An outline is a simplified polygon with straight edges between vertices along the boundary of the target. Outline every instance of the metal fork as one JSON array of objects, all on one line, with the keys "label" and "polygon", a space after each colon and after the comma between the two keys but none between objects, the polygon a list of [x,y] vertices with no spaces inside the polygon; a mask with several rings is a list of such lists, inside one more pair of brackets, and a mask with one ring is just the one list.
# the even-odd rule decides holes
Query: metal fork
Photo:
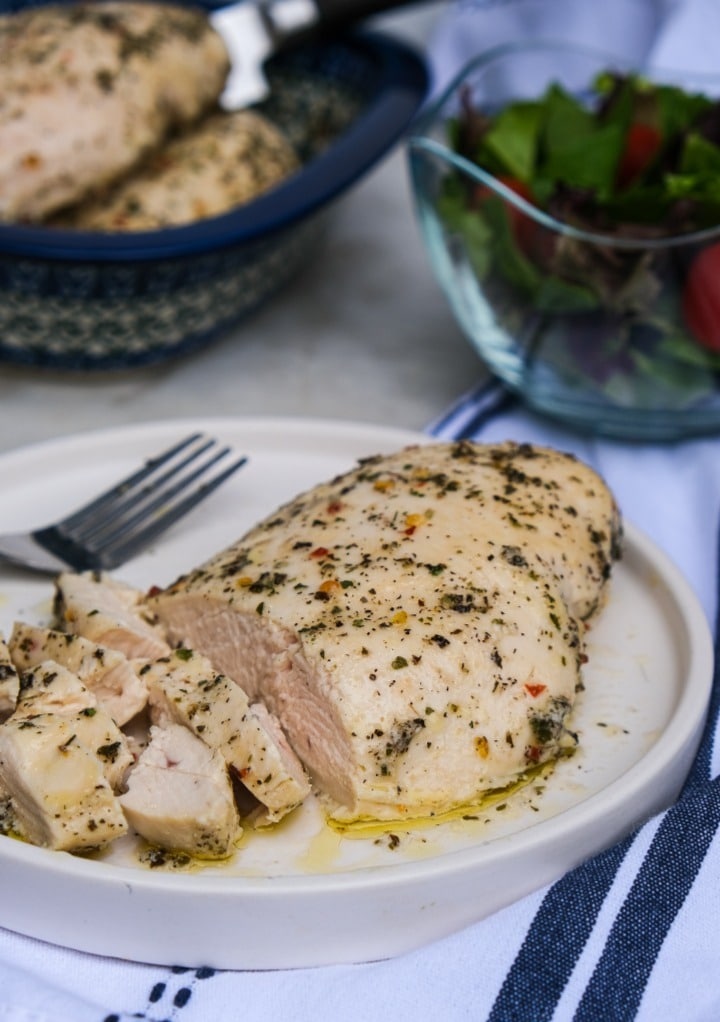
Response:
[{"label": "metal fork", "polygon": [[31,532],[0,536],[0,559],[35,571],[53,575],[63,571],[109,570],[117,567],[133,557],[214,491],[248,460],[243,455],[228,464],[225,459],[233,452],[227,447],[220,447],[215,439],[196,432],[159,455],[148,459],[141,468],[73,513],[58,522]]}]

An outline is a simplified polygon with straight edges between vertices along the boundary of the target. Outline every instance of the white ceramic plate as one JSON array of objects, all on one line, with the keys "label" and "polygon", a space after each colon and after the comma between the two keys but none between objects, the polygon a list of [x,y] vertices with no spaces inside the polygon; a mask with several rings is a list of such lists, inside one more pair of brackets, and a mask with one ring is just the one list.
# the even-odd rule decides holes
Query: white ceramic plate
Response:
[{"label": "white ceramic plate", "polygon": [[[696,749],[712,681],[712,644],[704,615],[692,591],[663,554],[635,529],[628,525],[626,555],[615,570],[610,602],[590,634],[586,687],[573,719],[581,741],[579,754],[559,764],[549,777],[476,815],[432,827],[345,839],[328,829],[312,799],[273,833],[251,834],[231,863],[172,872],[139,865],[132,840],[123,840],[101,859],[85,859],[29,846],[0,836],[0,925],[75,949],[141,961],[225,968],[279,968],[371,960],[396,955],[464,927],[545,884],[614,841],[676,797]],[[6,531],[42,524],[71,509],[150,455],[197,428],[218,436],[250,455],[250,464],[152,550],[115,574],[136,585],[164,584],[236,538],[254,522],[300,490],[350,467],[356,458],[428,439],[408,432],[334,422],[229,419],[161,423],[77,436],[0,456],[2,491],[0,527]],[[50,616],[50,582],[0,567],[0,627],[7,632],[16,618],[42,621]]]}]

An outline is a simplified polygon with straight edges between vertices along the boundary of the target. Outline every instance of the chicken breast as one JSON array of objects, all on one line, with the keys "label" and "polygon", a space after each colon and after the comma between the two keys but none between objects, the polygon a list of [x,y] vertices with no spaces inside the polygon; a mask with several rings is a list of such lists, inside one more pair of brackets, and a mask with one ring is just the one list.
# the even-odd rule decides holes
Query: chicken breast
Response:
[{"label": "chicken breast", "polygon": [[83,852],[99,848],[127,832],[127,824],[118,800],[105,776],[101,759],[78,738],[76,721],[57,714],[38,714],[31,718],[11,717],[0,726],[0,790],[10,800],[14,825],[22,837],[34,844],[50,848],[75,852]]},{"label": "chicken breast", "polygon": [[93,695],[82,683],[77,676],[64,667],[52,661],[48,660],[39,663],[31,670],[23,671],[20,677],[20,684],[18,697],[13,717],[17,719],[27,719],[37,715],[59,713],[71,717],[89,709],[96,711],[97,703]]},{"label": "chicken breast", "polygon": [[9,649],[14,662],[21,671],[34,667],[46,660],[52,660],[73,672],[93,694],[97,702],[119,726],[123,726],[144,709],[147,702],[147,688],[140,679],[132,663],[120,652],[106,648],[71,632],[64,632],[16,621],[9,642]]},{"label": "chicken breast", "polygon": [[230,66],[225,46],[199,8],[118,0],[103,2],[56,4],[29,8],[0,19],[0,220],[39,221],[56,210],[117,179],[165,139],[172,128],[192,123],[218,101]]},{"label": "chicken breast", "polygon": [[153,154],[134,172],[106,193],[84,202],[52,219],[49,225],[65,228],[106,231],[140,231],[184,224],[223,213],[264,193],[299,168],[299,161],[290,144],[271,122],[254,111],[242,111],[214,114],[170,141]]},{"label": "chicken breast", "polygon": [[126,737],[107,712],[98,706],[95,696],[71,671],[56,662],[46,661],[21,674],[19,698],[12,719],[32,721],[41,715],[59,715],[66,719],[72,727],[77,740],[97,757],[105,777],[114,791],[119,791],[134,760]]},{"label": "chicken breast", "polygon": [[584,657],[580,624],[602,606],[614,557],[619,556],[620,520],[612,495],[596,473],[569,455],[528,445],[458,443],[427,445],[365,460],[355,469],[294,499],[222,552],[147,601],[172,640],[199,650],[276,716],[336,818],[382,820],[432,816],[481,799],[485,791],[513,784],[537,765],[556,758],[574,739],[567,726]]},{"label": "chicken breast", "polygon": [[129,659],[149,659],[167,654],[170,648],[159,629],[150,621],[142,604],[143,593],[106,575],[98,576],[90,572],[75,574],[67,571],[56,578],[56,615],[63,628],[100,646],[118,651]]},{"label": "chicken breast", "polygon": [[18,672],[12,660],[9,647],[2,633],[0,633],[0,721],[13,712],[16,703],[19,687],[19,679]]},{"label": "chicken breast", "polygon": [[148,689],[153,722],[166,726],[171,722],[187,726],[210,747],[219,751],[226,763],[233,768],[241,782],[268,811],[256,822],[275,823],[299,805],[310,792],[310,785],[301,764],[290,748],[279,726],[262,707],[250,706],[246,694],[235,682],[216,671],[208,659],[188,649],[177,649],[167,657],[151,662],[142,669],[142,677]]},{"label": "chicken breast", "polygon": [[127,792],[119,797],[126,816],[134,830],[149,842],[162,848],[186,853],[200,858],[221,858],[227,856],[242,832],[226,765],[221,755],[180,725],[172,724],[165,728],[152,727],[149,743],[129,777]]}]

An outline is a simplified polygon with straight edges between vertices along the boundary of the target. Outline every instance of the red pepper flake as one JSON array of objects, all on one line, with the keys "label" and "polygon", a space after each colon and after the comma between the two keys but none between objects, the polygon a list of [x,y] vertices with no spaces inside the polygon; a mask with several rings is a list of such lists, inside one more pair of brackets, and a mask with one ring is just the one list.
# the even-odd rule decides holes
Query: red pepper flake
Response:
[{"label": "red pepper flake", "polygon": [[405,514],[403,534],[411,537],[419,526],[427,522],[428,518],[426,514],[413,513]]},{"label": "red pepper flake", "polygon": [[150,598],[159,595],[162,591],[160,587],[156,585],[152,585],[148,590],[146,595]]},{"label": "red pepper flake", "polygon": [[540,746],[527,746],[525,749],[525,758],[527,762],[534,763],[538,763],[540,760],[542,751]]},{"label": "red pepper flake", "polygon": [[339,513],[343,506],[342,502],[338,500],[334,500],[329,503],[326,510],[330,514],[335,514]]},{"label": "red pepper flake", "polygon": [[533,698],[539,696],[542,692],[546,691],[547,687],[545,684],[537,683],[528,683],[524,687]]},{"label": "red pepper flake", "polygon": [[309,557],[316,559],[320,559],[328,556],[329,552],[328,548],[322,547],[318,547],[310,552]]}]

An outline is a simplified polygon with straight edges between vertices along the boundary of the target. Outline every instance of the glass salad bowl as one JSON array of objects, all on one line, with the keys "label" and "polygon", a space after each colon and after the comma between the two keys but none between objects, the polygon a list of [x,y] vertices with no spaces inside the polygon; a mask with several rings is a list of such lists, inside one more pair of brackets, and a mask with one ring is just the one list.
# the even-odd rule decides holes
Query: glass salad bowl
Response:
[{"label": "glass salad bowl", "polygon": [[631,440],[671,440],[720,430],[720,109],[712,97],[720,82],[687,74],[638,71],[606,55],[559,43],[539,42],[502,46],[474,59],[416,121],[407,144],[415,208],[434,272],[461,327],[487,366],[532,408],[580,429]]}]

